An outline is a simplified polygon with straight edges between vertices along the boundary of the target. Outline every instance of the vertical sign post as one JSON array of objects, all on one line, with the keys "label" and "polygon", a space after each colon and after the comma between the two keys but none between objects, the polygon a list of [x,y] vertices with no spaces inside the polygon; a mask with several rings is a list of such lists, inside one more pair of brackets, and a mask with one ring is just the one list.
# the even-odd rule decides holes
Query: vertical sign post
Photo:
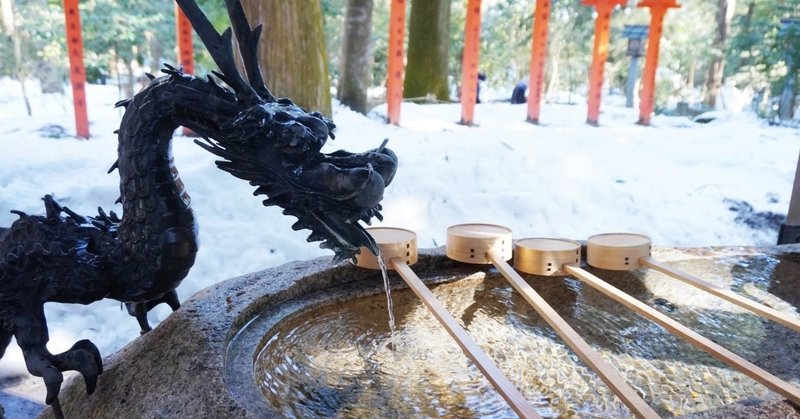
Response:
[{"label": "vertical sign post", "polygon": [[474,119],[474,109],[477,99],[478,70],[480,47],[481,13],[481,0],[468,0],[466,15],[464,46],[462,62],[461,100],[462,110],[460,124],[467,125],[473,125]]},{"label": "vertical sign post", "polygon": [[177,4],[175,4],[176,22],[176,36],[178,52],[178,59],[180,64],[183,68],[183,72],[187,74],[194,74],[193,46],[192,27],[188,19]]},{"label": "vertical sign post", "polygon": [[400,117],[400,109],[403,97],[404,59],[405,19],[406,4],[405,0],[391,0],[391,7],[389,29],[389,49],[387,77],[387,122],[394,125],[399,125]]},{"label": "vertical sign post", "polygon": [[82,138],[89,139],[89,127],[85,88],[86,76],[83,60],[83,50],[80,20],[80,14],[78,6],[78,0],[63,0],[64,7],[67,43],[70,67],[69,69],[72,88],[74,110],[76,126],[76,136]]},{"label": "vertical sign post", "polygon": [[639,65],[639,60],[644,54],[644,48],[643,39],[648,36],[649,26],[645,25],[625,25],[622,36],[628,39],[628,45],[626,55],[631,57],[625,90],[626,98],[626,107],[630,108],[634,107],[635,98],[638,92],[636,90],[636,83],[638,79]]},{"label": "vertical sign post", "polygon": [[650,28],[648,36],[648,43],[644,68],[642,76],[642,88],[640,106],[640,116],[637,123],[646,126],[650,125],[650,119],[654,107],[655,85],[655,75],[658,63],[660,38],[661,38],[663,29],[663,19],[668,8],[675,8],[680,7],[676,0],[643,0],[638,3],[637,7],[646,7],[650,8],[651,16]]},{"label": "vertical sign post", "polygon": [[611,13],[614,8],[618,5],[624,6],[628,0],[582,0],[582,4],[588,6],[594,6],[597,16],[595,22],[595,26],[593,56],[590,72],[588,95],[588,103],[587,124],[595,126],[599,125],[599,113],[604,77],[604,66],[607,59],[609,42]]},{"label": "vertical sign post", "polygon": [[[185,74],[194,74],[193,43],[192,33],[193,29],[188,19],[180,8],[176,2],[175,6],[176,24],[176,41],[178,52],[178,60]],[[196,134],[187,127],[182,127],[182,134],[185,136],[196,136]]]},{"label": "vertical sign post", "polygon": [[529,82],[529,91],[527,117],[527,122],[535,124],[539,124],[539,118],[544,75],[544,71],[548,38],[548,31],[549,19],[551,8],[551,0],[537,0],[534,15],[534,20]]}]

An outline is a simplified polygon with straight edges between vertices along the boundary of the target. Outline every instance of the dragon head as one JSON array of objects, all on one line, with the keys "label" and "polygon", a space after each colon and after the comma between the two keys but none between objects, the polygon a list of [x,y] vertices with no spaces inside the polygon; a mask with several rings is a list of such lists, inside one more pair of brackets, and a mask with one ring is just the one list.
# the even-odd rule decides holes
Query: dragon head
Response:
[{"label": "dragon head", "polygon": [[258,66],[257,47],[261,26],[251,29],[239,1],[225,0],[248,78],[247,83],[239,73],[234,63],[231,28],[219,35],[193,0],[177,0],[221,71],[215,74],[232,88],[238,110],[226,122],[215,127],[214,134],[198,144],[225,160],[217,161],[218,167],[257,187],[254,194],[266,196],[265,205],[276,205],[283,208],[283,214],[299,218],[291,228],[312,230],[307,241],[322,241],[320,247],[333,249],[336,261],[354,257],[363,245],[377,255],[378,246],[359,221],[369,223],[373,216],[382,220],[380,203],[385,187],[391,182],[397,167],[397,156],[385,147],[386,141],[377,148],[360,153],[353,153],[342,150],[327,154],[320,151],[328,138],[333,139],[334,122],[316,112],[309,112],[286,98],[275,99],[265,85]]}]

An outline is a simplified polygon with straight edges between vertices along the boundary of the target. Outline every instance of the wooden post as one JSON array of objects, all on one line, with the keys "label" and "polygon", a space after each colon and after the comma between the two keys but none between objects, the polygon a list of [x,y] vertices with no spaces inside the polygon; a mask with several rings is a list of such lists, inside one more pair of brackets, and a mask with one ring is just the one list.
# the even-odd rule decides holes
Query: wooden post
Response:
[{"label": "wooden post", "polygon": [[655,85],[655,75],[658,63],[660,38],[661,38],[663,29],[663,18],[668,8],[675,8],[680,7],[675,0],[643,0],[638,3],[637,7],[650,7],[651,18],[648,36],[648,45],[646,55],[645,64],[642,76],[642,87],[640,105],[640,116],[637,123],[646,126],[650,125],[650,118],[654,107]]},{"label": "wooden post", "polygon": [[534,15],[534,23],[532,37],[531,62],[530,65],[528,106],[527,115],[527,122],[535,124],[539,124],[539,118],[546,57],[549,19],[551,8],[551,0],[537,0]]},{"label": "wooden post", "polygon": [[67,44],[70,66],[70,77],[72,88],[73,100],[77,137],[88,139],[90,135],[89,130],[88,115],[85,90],[86,76],[83,60],[83,50],[80,20],[80,14],[78,6],[78,0],[64,0],[64,7],[66,30]]},{"label": "wooden post", "polygon": [[787,244],[800,243],[800,157],[798,157],[792,192],[790,199],[788,211],[785,221],[780,226],[777,244]]},{"label": "wooden post", "polygon": [[[175,4],[176,26],[176,38],[178,61],[182,69],[185,74],[194,74],[193,43],[193,37],[192,35],[193,29],[188,19],[180,8],[176,2]],[[182,127],[181,131],[184,136],[193,137],[198,135],[186,127]],[[160,66],[160,63],[155,64]]]},{"label": "wooden post", "polygon": [[481,18],[481,0],[468,0],[464,36],[464,45],[462,62],[461,100],[462,110],[460,124],[467,125],[473,125],[474,117],[474,109],[477,99],[478,69],[479,64],[480,42]]},{"label": "wooden post", "polygon": [[403,96],[404,64],[405,13],[406,13],[406,0],[391,0],[391,7],[389,29],[389,49],[387,79],[386,83],[387,91],[386,95],[387,103],[387,122],[394,125],[399,125],[400,119],[400,112]]},{"label": "wooden post", "polygon": [[175,6],[176,22],[176,37],[178,53],[178,61],[183,68],[183,72],[187,74],[194,74],[193,44],[192,29],[193,31],[191,24],[176,2]]},{"label": "wooden post", "polygon": [[617,5],[624,6],[628,0],[582,0],[582,5],[594,6],[597,14],[595,22],[595,32],[594,37],[593,58],[590,73],[588,95],[588,106],[587,123],[596,127],[599,123],[599,113],[604,77],[604,66],[607,59],[609,42],[611,13]]}]

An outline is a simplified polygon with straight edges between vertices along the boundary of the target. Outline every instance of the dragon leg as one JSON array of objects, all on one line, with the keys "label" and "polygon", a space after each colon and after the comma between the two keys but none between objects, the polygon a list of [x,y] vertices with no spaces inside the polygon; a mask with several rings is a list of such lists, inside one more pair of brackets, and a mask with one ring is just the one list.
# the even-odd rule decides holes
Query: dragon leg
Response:
[{"label": "dragon leg", "polygon": [[167,303],[174,312],[180,308],[180,304],[178,296],[176,291],[172,290],[161,298],[153,300],[147,301],[147,310],[149,311],[156,306],[162,303]]},{"label": "dragon leg", "polygon": [[62,371],[73,370],[78,371],[83,376],[86,386],[87,394],[92,394],[95,389],[98,377],[103,371],[103,367],[102,358],[98,349],[91,341],[85,339],[77,342],[68,350],[60,354],[54,355],[52,361],[54,365]]},{"label": "dragon leg", "polygon": [[147,319],[147,313],[156,306],[162,303],[167,303],[174,312],[181,307],[176,290],[172,290],[160,298],[143,302],[133,303],[125,303],[128,313],[136,318],[141,328],[141,334],[144,334],[152,330]]},{"label": "dragon leg", "polygon": [[102,359],[98,350],[94,344],[87,340],[81,340],[68,350],[60,354],[54,355],[49,352],[46,347],[49,338],[42,303],[27,305],[25,310],[15,320],[15,336],[24,356],[28,371],[33,375],[43,378],[47,392],[45,402],[58,410],[58,397],[63,379],[62,371],[73,370],[77,371],[83,376],[88,395],[94,391],[98,376],[103,370]]}]

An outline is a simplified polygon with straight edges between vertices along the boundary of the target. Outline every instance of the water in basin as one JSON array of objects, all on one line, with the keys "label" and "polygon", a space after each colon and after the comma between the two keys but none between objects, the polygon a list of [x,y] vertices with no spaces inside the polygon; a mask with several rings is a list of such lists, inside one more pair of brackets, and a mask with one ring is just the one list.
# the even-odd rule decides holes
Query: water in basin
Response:
[{"label": "water in basin", "polygon": [[[320,416],[329,417],[514,417],[512,410],[411,292],[399,289],[393,293],[397,348],[391,349],[385,296],[381,294],[323,306],[283,320],[269,330],[255,359],[255,380],[269,405],[284,415],[298,417]],[[766,388],[574,279],[526,276],[532,285],[645,399],[663,417],[706,411],[738,400],[777,397]],[[486,275],[433,286],[433,292],[544,417],[630,417],[630,412],[592,371],[587,368],[499,274],[489,271]],[[761,367],[794,384],[800,383],[800,334],[745,312],[737,307],[653,271],[615,272],[594,270],[597,275]],[[760,256],[698,260],[674,265],[796,316],[800,293],[788,271],[800,271],[795,259]]]}]

